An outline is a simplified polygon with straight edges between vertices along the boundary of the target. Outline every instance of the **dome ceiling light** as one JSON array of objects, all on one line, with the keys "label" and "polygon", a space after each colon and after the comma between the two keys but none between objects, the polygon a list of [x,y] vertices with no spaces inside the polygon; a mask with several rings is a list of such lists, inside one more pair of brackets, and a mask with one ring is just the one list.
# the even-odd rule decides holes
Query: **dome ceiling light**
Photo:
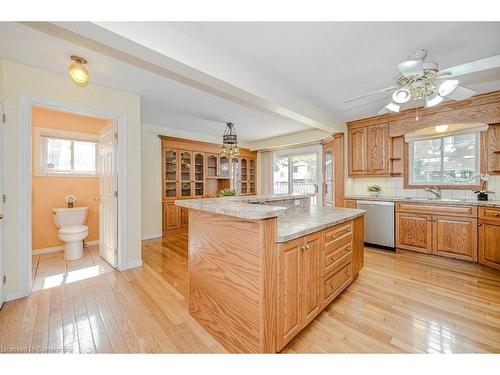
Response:
[{"label": "dome ceiling light", "polygon": [[76,85],[81,87],[85,87],[88,83],[89,75],[88,71],[84,65],[87,64],[87,60],[81,56],[72,55],[70,59],[74,61],[69,67],[69,74],[71,78]]}]

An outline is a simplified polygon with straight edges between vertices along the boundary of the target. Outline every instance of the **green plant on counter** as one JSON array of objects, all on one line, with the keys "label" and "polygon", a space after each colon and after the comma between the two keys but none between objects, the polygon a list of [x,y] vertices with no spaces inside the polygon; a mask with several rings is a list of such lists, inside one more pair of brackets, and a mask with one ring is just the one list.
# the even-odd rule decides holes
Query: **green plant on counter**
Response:
[{"label": "green plant on counter", "polygon": [[368,185],[367,188],[369,192],[379,192],[381,191],[381,187],[380,186],[375,184],[370,184],[372,185]]},{"label": "green plant on counter", "polygon": [[220,191],[219,194],[220,197],[229,196],[235,196],[236,194],[235,190],[231,189],[224,189]]}]

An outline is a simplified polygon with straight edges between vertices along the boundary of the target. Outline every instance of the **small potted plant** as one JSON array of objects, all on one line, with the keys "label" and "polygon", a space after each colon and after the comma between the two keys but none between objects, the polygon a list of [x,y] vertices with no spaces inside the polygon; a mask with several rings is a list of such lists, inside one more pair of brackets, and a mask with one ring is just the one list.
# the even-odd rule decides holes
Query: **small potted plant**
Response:
[{"label": "small potted plant", "polygon": [[219,194],[220,197],[231,196],[235,196],[236,194],[235,190],[231,189],[224,189],[220,191]]},{"label": "small potted plant", "polygon": [[65,199],[67,203],[67,207],[69,208],[73,208],[75,203],[77,199],[75,195],[70,194],[65,197]]},{"label": "small potted plant", "polygon": [[370,195],[374,196],[378,196],[381,190],[381,188],[380,186],[375,184],[372,184],[367,186],[367,189]]}]

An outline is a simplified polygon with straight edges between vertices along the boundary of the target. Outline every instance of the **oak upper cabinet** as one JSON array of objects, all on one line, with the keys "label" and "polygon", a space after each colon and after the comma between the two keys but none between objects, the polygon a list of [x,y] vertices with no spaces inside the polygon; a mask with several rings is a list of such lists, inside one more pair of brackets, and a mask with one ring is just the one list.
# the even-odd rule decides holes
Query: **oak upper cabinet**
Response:
[{"label": "oak upper cabinet", "polygon": [[500,208],[486,207],[479,207],[479,263],[483,264],[496,269],[500,269]]},{"label": "oak upper cabinet", "polygon": [[360,127],[362,128],[348,129],[348,169],[349,175],[364,175],[368,173],[367,164],[367,127]]},{"label": "oak upper cabinet", "polygon": [[376,175],[380,174],[385,175],[389,173],[389,144],[390,143],[388,122],[382,124],[374,125],[367,127],[367,167],[369,175]]},{"label": "oak upper cabinet", "polygon": [[413,213],[402,213],[398,212],[396,215],[396,247],[398,248],[416,251],[426,253],[432,253],[432,220],[429,215]]},{"label": "oak upper cabinet", "polygon": [[321,306],[319,284],[320,286],[319,258],[321,251],[322,231],[278,245],[278,318],[277,342],[278,350],[282,349],[302,328],[315,318],[320,311]]},{"label": "oak upper cabinet", "polygon": [[433,216],[432,220],[434,232],[433,235],[434,241],[432,254],[477,262],[477,219],[473,218],[438,216]]}]

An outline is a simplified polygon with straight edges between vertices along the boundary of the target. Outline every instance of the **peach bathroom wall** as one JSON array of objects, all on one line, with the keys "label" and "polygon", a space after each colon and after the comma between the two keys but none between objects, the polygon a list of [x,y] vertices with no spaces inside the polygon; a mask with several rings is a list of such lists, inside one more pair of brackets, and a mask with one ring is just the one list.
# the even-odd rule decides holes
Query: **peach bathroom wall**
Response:
[{"label": "peach bathroom wall", "polygon": [[[75,194],[77,198],[76,206],[89,206],[89,216],[86,224],[89,228],[89,235],[85,241],[99,240],[99,216],[98,205],[94,199],[99,195],[99,179],[95,177],[41,177],[33,174],[32,178],[32,250],[44,249],[63,245],[64,243],[58,239],[57,230],[53,222],[51,209],[55,207],[66,207],[65,196],[69,194]],[[32,136],[34,141],[34,127],[59,129],[84,133],[96,134],[109,123],[109,120],[90,117],[38,107],[33,107],[32,112]],[[35,162],[35,147],[33,143],[33,167]]]}]

